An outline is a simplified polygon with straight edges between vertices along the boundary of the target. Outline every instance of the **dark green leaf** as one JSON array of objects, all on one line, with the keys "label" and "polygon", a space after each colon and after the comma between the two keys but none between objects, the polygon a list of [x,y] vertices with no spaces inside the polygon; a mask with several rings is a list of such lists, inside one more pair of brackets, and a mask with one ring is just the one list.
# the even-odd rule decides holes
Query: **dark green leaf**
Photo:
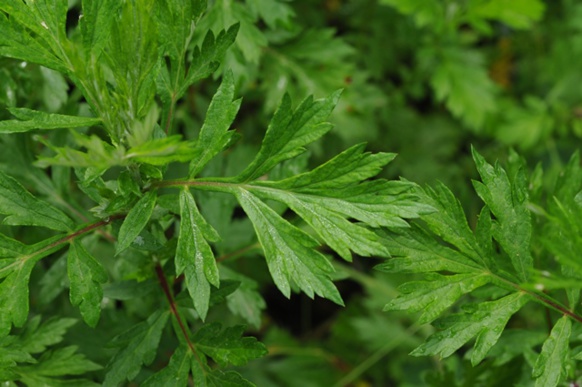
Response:
[{"label": "dark green leaf", "polygon": [[104,381],[104,386],[116,386],[126,380],[132,380],[140,371],[142,364],[148,365],[154,360],[155,356],[163,330],[166,325],[169,316],[169,312],[164,312],[158,310],[145,321],[131,328],[113,339],[112,345],[120,346],[122,347],[114,356],[108,365],[108,372]]},{"label": "dark green leaf", "polygon": [[116,254],[118,254],[130,246],[147,224],[152,214],[156,202],[157,192],[153,190],[145,193],[143,197],[139,200],[129,212],[119,230],[118,243],[116,247]]},{"label": "dark green leaf", "polygon": [[40,200],[27,191],[18,181],[0,171],[0,213],[7,215],[3,222],[12,225],[28,225],[41,226],[60,231],[69,231],[74,228],[74,224],[70,218],[61,211],[47,203]]},{"label": "dark green leaf", "polygon": [[483,183],[474,181],[474,187],[481,198],[487,205],[496,220],[493,224],[492,232],[494,237],[509,256],[512,264],[520,279],[525,282],[530,275],[530,271],[533,266],[533,259],[530,252],[530,244],[532,229],[530,212],[527,206],[527,189],[523,171],[519,170],[511,182],[505,171],[498,164],[494,167],[487,163],[482,156],[473,149],[473,157]]},{"label": "dark green leaf", "polygon": [[498,300],[481,303],[476,306],[476,310],[470,313],[456,314],[443,319],[438,323],[443,329],[429,337],[427,341],[416,349],[410,354],[417,356],[438,355],[447,358],[476,335],[476,342],[471,355],[471,363],[474,365],[478,364],[497,341],[510,317],[529,301],[529,297],[521,293],[514,293]]},{"label": "dark green leaf", "polygon": [[205,325],[196,332],[193,338],[196,349],[206,354],[223,367],[229,365],[241,366],[245,364],[249,361],[266,355],[267,351],[264,345],[252,337],[242,337],[245,326],[228,327],[223,330],[220,324],[214,323]]},{"label": "dark green leaf", "polygon": [[176,387],[180,387],[188,385],[188,379],[192,357],[191,351],[186,346],[179,346],[174,353],[171,358],[168,365],[161,371],[148,378],[143,384],[144,387],[156,387],[161,386]]},{"label": "dark green leaf", "polygon": [[553,327],[550,335],[544,343],[540,354],[534,366],[532,375],[536,380],[535,387],[553,387],[558,385],[563,376],[567,371],[566,367],[569,350],[569,342],[572,329],[572,322],[569,316],[563,316]]},{"label": "dark green leaf", "polygon": [[107,281],[108,277],[106,271],[97,260],[95,260],[80,242],[76,240],[71,243],[67,259],[67,270],[70,283],[70,298],[71,304],[79,307],[81,314],[88,325],[94,328],[99,320],[101,309],[100,305],[103,297],[103,291],[100,285]]}]

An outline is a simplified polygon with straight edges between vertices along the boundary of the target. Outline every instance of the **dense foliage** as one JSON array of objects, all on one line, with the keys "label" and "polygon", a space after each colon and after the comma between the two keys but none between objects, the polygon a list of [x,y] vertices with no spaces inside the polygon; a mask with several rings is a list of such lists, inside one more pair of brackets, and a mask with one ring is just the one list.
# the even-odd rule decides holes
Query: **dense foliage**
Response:
[{"label": "dense foliage", "polygon": [[579,307],[582,284],[582,170],[578,148],[582,134],[579,58],[582,54],[582,5],[572,0],[545,2],[538,0],[339,0],[286,2],[278,0],[2,0],[0,4],[0,380],[5,386],[28,385],[261,386],[576,385],[582,381],[582,314]]}]

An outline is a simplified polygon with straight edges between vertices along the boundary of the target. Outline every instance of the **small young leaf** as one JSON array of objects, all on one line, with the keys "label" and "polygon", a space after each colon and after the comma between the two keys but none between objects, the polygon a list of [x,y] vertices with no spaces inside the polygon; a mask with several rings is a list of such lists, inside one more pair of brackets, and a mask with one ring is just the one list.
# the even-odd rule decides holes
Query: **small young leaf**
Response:
[{"label": "small young leaf", "polygon": [[132,148],[128,150],[124,157],[139,162],[155,165],[166,165],[171,162],[186,162],[192,160],[195,156],[193,142],[187,141],[182,141],[181,136],[176,135],[169,137],[151,140],[145,143]]},{"label": "small young leaf", "polygon": [[200,132],[190,167],[189,176],[191,178],[195,177],[205,165],[227,145],[235,132],[228,130],[234,119],[239,109],[241,100],[233,101],[234,95],[234,79],[232,73],[228,72],[224,74],[222,83],[218,90],[214,96],[207,111],[205,120]]},{"label": "small young leaf", "polygon": [[94,328],[99,320],[101,310],[100,306],[103,296],[103,291],[100,284],[107,282],[108,277],[105,270],[98,261],[96,261],[79,241],[75,240],[71,244],[67,258],[67,270],[70,283],[70,300],[72,305],[79,306],[81,314],[88,325]]},{"label": "small young leaf", "polygon": [[12,225],[21,225],[40,226],[59,231],[71,231],[74,227],[74,223],[70,218],[58,209],[45,202],[38,199],[25,189],[18,181],[11,177],[0,171],[0,213],[7,215],[3,222]]},{"label": "small young leaf", "polygon": [[72,116],[41,112],[23,108],[9,108],[10,113],[15,116],[18,120],[10,120],[0,121],[0,133],[15,133],[24,132],[36,129],[53,129],[70,128],[87,127],[97,125],[101,123],[101,119],[97,118]]},{"label": "small young leaf", "polygon": [[129,212],[119,230],[118,243],[116,247],[116,255],[128,248],[131,244],[144,228],[148,222],[153,212],[155,206],[157,194],[156,191],[152,190],[145,193],[144,195]]},{"label": "small young leaf", "polygon": [[92,53],[96,59],[99,57],[103,49],[106,45],[111,31],[111,25],[114,21],[119,8],[123,3],[116,0],[82,0],[82,7],[83,13],[79,20],[80,29],[83,39],[83,44],[86,51]]},{"label": "small young leaf", "polygon": [[267,354],[267,350],[263,344],[259,342],[253,337],[242,337],[245,327],[243,326],[228,327],[223,330],[219,323],[206,324],[196,332],[193,338],[196,349],[208,355],[222,367],[229,365],[241,366],[245,364],[250,360],[258,358]]},{"label": "small young leaf", "polygon": [[207,241],[217,241],[219,237],[215,230],[208,224],[199,212],[194,199],[189,190],[185,188],[180,193],[180,208],[181,222],[175,261],[177,276],[185,271],[186,284],[195,307],[200,316],[204,320],[208,311],[210,295],[210,284],[219,287],[219,274],[213,252]]},{"label": "small young leaf", "polygon": [[569,349],[569,342],[572,329],[572,320],[567,316],[563,316],[554,326],[549,336],[542,346],[542,350],[534,366],[532,375],[536,380],[535,387],[553,387],[558,385],[562,377],[566,372],[566,361],[568,357]]},{"label": "small young leaf", "polygon": [[113,339],[112,344],[118,346],[122,347],[114,356],[108,365],[108,372],[105,378],[103,385],[107,387],[112,387],[117,386],[125,380],[132,380],[140,371],[142,364],[148,365],[154,360],[159,344],[163,330],[166,325],[169,316],[169,312],[164,312],[157,310],[145,321],[140,323]]}]

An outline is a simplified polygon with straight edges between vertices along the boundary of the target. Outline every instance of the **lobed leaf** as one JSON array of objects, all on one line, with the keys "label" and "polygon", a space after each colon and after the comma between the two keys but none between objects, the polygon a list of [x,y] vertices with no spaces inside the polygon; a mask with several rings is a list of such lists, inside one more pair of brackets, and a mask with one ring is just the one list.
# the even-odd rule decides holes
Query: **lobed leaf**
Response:
[{"label": "lobed leaf", "polygon": [[304,151],[303,147],[319,138],[331,129],[331,125],[325,121],[332,111],[338,101],[341,90],[324,99],[314,101],[311,97],[304,100],[294,112],[291,107],[291,101],[288,95],[284,97],[268,127],[258,154],[248,167],[235,178],[236,181],[245,182],[257,179],[281,162],[297,156]]},{"label": "lobed leaf", "polygon": [[252,222],[264,251],[269,270],[277,287],[286,297],[290,298],[291,284],[296,285],[310,297],[313,298],[315,294],[333,301],[339,305],[343,305],[342,299],[330,278],[334,268],[325,257],[314,249],[318,245],[316,241],[299,229],[282,218],[271,208],[246,189],[238,188],[235,194],[243,209]]},{"label": "lobed leaf", "polygon": [[143,382],[143,387],[174,386],[184,386],[188,385],[188,379],[191,367],[192,355],[191,351],[186,346],[179,346],[173,354],[167,366],[159,372],[156,373]]},{"label": "lobed leaf", "polygon": [[473,156],[479,173],[484,183],[473,181],[474,188],[496,219],[493,223],[492,233],[494,237],[508,255],[519,278],[526,282],[533,266],[533,259],[530,252],[530,245],[532,229],[530,212],[527,206],[527,188],[523,171],[519,170],[511,182],[506,172],[498,164],[494,167],[487,163],[484,158],[473,149]]},{"label": "lobed leaf", "polygon": [[192,178],[196,176],[207,163],[221,151],[222,151],[231,140],[235,131],[228,131],[240,107],[241,99],[233,101],[235,88],[233,75],[229,71],[223,75],[223,80],[221,85],[214,96],[207,111],[204,123],[200,131],[190,166],[189,171],[189,177]]},{"label": "lobed leaf", "polygon": [[86,51],[91,53],[95,58],[98,58],[107,44],[111,31],[111,26],[120,7],[124,3],[114,0],[82,0],[82,14],[79,20],[80,28],[83,40],[83,45]]},{"label": "lobed leaf", "polygon": [[46,227],[58,231],[69,231],[74,228],[74,224],[72,220],[60,210],[45,202],[35,197],[22,186],[18,181],[11,177],[0,171],[0,213],[7,215],[3,222],[12,225],[21,225]]},{"label": "lobed leaf", "polygon": [[491,278],[488,275],[480,273],[472,273],[470,274],[464,274],[444,276],[434,274],[427,277],[427,281],[422,281],[408,282],[402,285],[397,289],[404,294],[389,302],[384,308],[384,311],[393,310],[407,310],[410,312],[423,312],[418,320],[419,324],[429,323],[438,317],[448,308],[452,305],[462,296],[490,282]]},{"label": "lobed leaf", "polygon": [[166,325],[169,316],[169,312],[163,312],[157,309],[147,320],[140,323],[114,338],[111,344],[122,347],[112,358],[108,365],[108,370],[103,385],[106,386],[116,386],[126,380],[132,380],[140,371],[142,364],[148,365],[154,360],[159,344],[163,330]]},{"label": "lobed leaf", "polygon": [[479,303],[472,312],[452,315],[444,318],[437,324],[444,329],[430,336],[427,341],[410,353],[415,356],[438,355],[442,357],[448,357],[475,336],[476,340],[471,356],[471,362],[474,366],[479,363],[499,338],[510,317],[514,314],[529,301],[530,297],[522,293],[514,293],[497,300]]},{"label": "lobed leaf", "polygon": [[103,291],[101,285],[106,282],[108,278],[107,273],[101,265],[85,248],[79,241],[76,240],[71,243],[67,258],[67,270],[70,283],[70,300],[72,305],[79,306],[81,314],[88,325],[94,328],[99,320],[101,309],[100,305],[103,297]]},{"label": "lobed leaf", "polygon": [[222,367],[229,365],[241,366],[246,364],[250,360],[258,358],[267,354],[267,350],[263,344],[259,342],[253,337],[242,337],[245,327],[243,326],[228,327],[223,330],[220,324],[216,323],[212,323],[203,326],[194,334],[193,339],[196,349],[211,357],[215,361]]},{"label": "lobed leaf", "polygon": [[181,220],[175,262],[177,275],[185,273],[186,284],[196,310],[204,321],[208,312],[211,288],[210,284],[219,287],[219,273],[214,254],[207,240],[216,241],[220,238],[215,230],[207,223],[200,213],[193,197],[187,187],[180,192],[180,212]]}]

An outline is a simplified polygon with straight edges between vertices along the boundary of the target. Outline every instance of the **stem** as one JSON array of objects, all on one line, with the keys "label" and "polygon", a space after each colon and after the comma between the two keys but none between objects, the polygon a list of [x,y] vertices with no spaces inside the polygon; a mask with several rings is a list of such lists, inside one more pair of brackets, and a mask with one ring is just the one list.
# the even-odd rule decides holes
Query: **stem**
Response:
[{"label": "stem", "polygon": [[175,105],[175,96],[172,96],[172,100],[169,107],[169,110],[165,125],[165,132],[167,136],[169,134],[169,130],[171,126],[173,118]]},{"label": "stem", "polygon": [[227,254],[221,256],[216,259],[217,263],[219,263],[232,258],[242,255],[247,252],[260,248],[261,244],[257,242],[248,246],[244,247],[240,249]]},{"label": "stem", "polygon": [[199,361],[201,360],[198,357],[197,353],[190,339],[188,331],[179,314],[171,291],[161,265],[158,261],[155,267],[156,275],[170,306],[171,311],[174,316],[175,317],[189,348]]}]

